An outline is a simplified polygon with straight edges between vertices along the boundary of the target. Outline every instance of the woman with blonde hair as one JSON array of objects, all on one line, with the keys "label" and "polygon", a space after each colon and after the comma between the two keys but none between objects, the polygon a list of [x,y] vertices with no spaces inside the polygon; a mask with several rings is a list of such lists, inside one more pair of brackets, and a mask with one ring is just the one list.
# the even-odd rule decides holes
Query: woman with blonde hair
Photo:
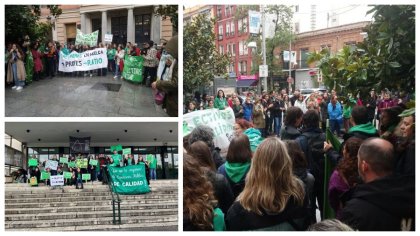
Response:
[{"label": "woman with blonde hair", "polygon": [[279,138],[271,137],[263,141],[257,149],[252,160],[251,167],[247,175],[244,189],[238,197],[236,201],[229,210],[226,219],[226,229],[232,231],[253,230],[276,231],[284,231],[305,230],[308,226],[308,212],[306,207],[307,203],[303,184],[297,177],[293,175],[292,162],[285,145]]}]

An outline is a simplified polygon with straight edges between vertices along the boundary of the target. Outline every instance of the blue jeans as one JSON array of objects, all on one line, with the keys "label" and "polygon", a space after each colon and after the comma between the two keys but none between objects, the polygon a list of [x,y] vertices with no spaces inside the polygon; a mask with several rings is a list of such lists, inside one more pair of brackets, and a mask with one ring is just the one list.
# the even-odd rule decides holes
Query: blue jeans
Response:
[{"label": "blue jeans", "polygon": [[76,188],[80,187],[79,186],[80,183],[81,187],[82,189],[83,187],[83,182],[82,178],[77,178],[76,183]]},{"label": "blue jeans", "polygon": [[119,69],[120,71],[119,67],[118,63],[117,65],[115,61],[115,69],[114,76],[120,77],[121,75]]},{"label": "blue jeans", "polygon": [[156,169],[154,168],[150,168],[150,179],[154,180],[152,179],[156,180],[157,179],[156,176]]},{"label": "blue jeans", "polygon": [[25,85],[25,81],[23,81],[25,80],[21,81],[18,79],[17,70],[17,64],[15,63],[12,64],[13,77],[15,85],[16,86],[24,87],[23,86]]},{"label": "blue jeans", "polygon": [[339,136],[340,136],[341,125],[341,121],[339,120],[331,120],[329,121],[330,125],[330,129],[333,134],[334,134],[335,130],[338,137]]},{"label": "blue jeans", "polygon": [[274,130],[275,134],[279,137],[281,126],[281,117],[277,116],[275,116],[274,119]]}]

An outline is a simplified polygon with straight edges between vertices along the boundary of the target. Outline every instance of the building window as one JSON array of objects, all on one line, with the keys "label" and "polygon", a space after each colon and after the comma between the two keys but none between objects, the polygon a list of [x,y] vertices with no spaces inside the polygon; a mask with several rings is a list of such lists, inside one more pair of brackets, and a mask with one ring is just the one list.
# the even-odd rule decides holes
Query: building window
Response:
[{"label": "building window", "polygon": [[229,71],[230,73],[234,72],[234,63],[230,63],[229,67]]},{"label": "building window", "polygon": [[219,25],[218,28],[218,40],[222,40],[223,38],[223,25]]},{"label": "building window", "polygon": [[238,63],[238,69],[240,74],[243,75],[247,75],[247,61],[241,61],[239,62]]},{"label": "building window", "polygon": [[226,36],[229,36],[230,34],[230,24],[228,21],[226,24]]},{"label": "building window", "polygon": [[230,33],[231,36],[235,35],[235,26],[234,21],[232,21],[230,22],[231,34]]},{"label": "building window", "polygon": [[326,49],[329,51],[331,50],[331,44],[324,44],[320,45],[320,48],[321,50]]},{"label": "building window", "polygon": [[244,55],[248,55],[248,48],[245,40],[243,43],[243,47]]},{"label": "building window", "polygon": [[223,45],[219,45],[219,52],[222,56],[224,53],[224,46]]},{"label": "building window", "polygon": [[240,41],[239,44],[239,55],[242,55],[240,56],[244,55],[243,48],[243,41]]},{"label": "building window", "polygon": [[238,34],[241,34],[243,31],[242,26],[243,28],[242,23],[243,25],[243,19],[239,19],[241,20],[238,20]]},{"label": "building window", "polygon": [[248,18],[246,17],[244,18],[243,19],[243,32],[246,32],[244,33],[248,32]]},{"label": "building window", "polygon": [[228,4],[225,8],[225,13],[226,17],[229,17],[231,14],[231,10],[230,12],[231,9],[229,5]]},{"label": "building window", "polygon": [[139,45],[144,42],[146,42],[150,40],[151,25],[151,15],[149,14],[144,14],[142,15],[136,15],[135,18],[135,42]]},{"label": "building window", "polygon": [[300,68],[308,68],[307,60],[308,56],[309,49],[307,48],[304,48],[300,49],[300,66],[301,64]]},{"label": "building window", "polygon": [[221,6],[217,6],[217,13],[216,13],[218,18],[221,18],[222,16],[222,11]]},{"label": "building window", "polygon": [[235,44],[232,44],[232,55],[235,56],[236,56],[236,49]]}]

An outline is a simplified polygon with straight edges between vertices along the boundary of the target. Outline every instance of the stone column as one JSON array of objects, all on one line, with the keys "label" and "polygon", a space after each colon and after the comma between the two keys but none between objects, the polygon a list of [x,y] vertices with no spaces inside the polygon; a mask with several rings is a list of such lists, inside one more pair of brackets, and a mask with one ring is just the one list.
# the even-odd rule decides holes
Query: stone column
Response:
[{"label": "stone column", "polygon": [[135,29],[134,20],[133,7],[129,7],[131,8],[128,8],[127,23],[127,42],[135,43]]},{"label": "stone column", "polygon": [[105,9],[103,12],[102,10],[102,15],[101,28],[102,33],[100,42],[104,43],[105,34],[107,33],[107,12]]},{"label": "stone column", "polygon": [[86,14],[84,13],[80,13],[81,17],[81,28],[80,30],[84,33],[86,33]]},{"label": "stone column", "polygon": [[154,41],[155,43],[160,44],[161,34],[162,19],[161,17],[157,15],[152,13],[151,22],[150,36],[150,40]]}]

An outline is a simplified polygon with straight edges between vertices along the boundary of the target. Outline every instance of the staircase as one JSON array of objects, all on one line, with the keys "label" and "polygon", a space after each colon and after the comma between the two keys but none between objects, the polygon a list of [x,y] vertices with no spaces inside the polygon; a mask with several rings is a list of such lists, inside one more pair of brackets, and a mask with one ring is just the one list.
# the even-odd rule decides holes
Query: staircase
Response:
[{"label": "staircase", "polygon": [[12,231],[103,231],[178,231],[178,180],[159,180],[150,182],[151,192],[146,194],[138,195],[120,195],[121,203],[121,225],[113,225],[112,198],[108,186],[98,182],[84,184],[84,189],[77,189],[73,186],[65,186],[61,189],[52,189],[47,186],[32,187],[27,184],[5,184],[5,231]]}]

